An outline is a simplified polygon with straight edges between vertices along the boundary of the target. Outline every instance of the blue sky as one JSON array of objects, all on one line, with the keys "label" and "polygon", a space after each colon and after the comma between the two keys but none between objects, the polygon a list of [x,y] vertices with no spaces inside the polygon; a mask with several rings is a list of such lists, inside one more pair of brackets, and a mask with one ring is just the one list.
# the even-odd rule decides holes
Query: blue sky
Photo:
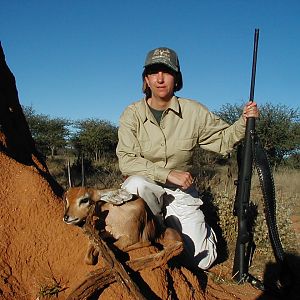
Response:
[{"label": "blue sky", "polygon": [[26,106],[32,106],[36,112],[54,117],[62,117],[74,120],[90,118],[97,118],[107,120],[117,125],[120,115],[127,105],[143,97],[141,89],[141,74],[146,53],[155,47],[166,46],[174,49],[179,55],[184,84],[183,88],[177,95],[198,100],[212,110],[219,110],[224,103],[237,103],[246,102],[249,96],[254,30],[260,28],[255,97],[258,104],[269,102],[286,105],[293,108],[299,108],[300,66],[300,1],[296,0],[269,1],[259,0],[212,0],[208,1],[194,0],[170,0],[158,1],[132,0],[104,1],[74,0],[30,1],[0,0],[0,40],[6,56],[6,60],[17,81],[20,103]]}]

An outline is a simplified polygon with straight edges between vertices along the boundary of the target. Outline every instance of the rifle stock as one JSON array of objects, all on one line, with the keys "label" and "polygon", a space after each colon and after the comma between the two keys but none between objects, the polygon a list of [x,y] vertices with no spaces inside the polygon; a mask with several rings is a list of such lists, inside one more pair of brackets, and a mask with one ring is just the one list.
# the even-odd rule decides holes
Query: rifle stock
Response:
[{"label": "rifle stock", "polygon": [[[250,195],[252,174],[253,158],[253,149],[255,130],[255,118],[252,117],[247,119],[246,123],[245,138],[240,157],[239,170],[236,195],[234,209],[234,213],[238,218],[238,231],[232,275],[235,280],[239,282],[246,281],[248,276],[249,259],[249,254],[247,250],[248,247],[251,242],[251,233],[249,230],[249,221],[248,217],[249,209],[249,201]],[[254,40],[254,44],[251,81],[250,94],[249,101],[253,101],[255,84],[256,69],[257,53],[258,45],[259,29],[255,29]]]}]

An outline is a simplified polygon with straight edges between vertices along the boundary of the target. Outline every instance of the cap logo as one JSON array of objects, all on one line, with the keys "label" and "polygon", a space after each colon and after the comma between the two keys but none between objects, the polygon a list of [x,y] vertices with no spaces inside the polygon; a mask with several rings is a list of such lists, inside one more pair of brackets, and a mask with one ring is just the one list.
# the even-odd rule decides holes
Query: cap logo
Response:
[{"label": "cap logo", "polygon": [[156,49],[153,54],[152,59],[157,59],[159,57],[163,57],[168,59],[169,61],[170,59],[170,51],[167,49]]}]

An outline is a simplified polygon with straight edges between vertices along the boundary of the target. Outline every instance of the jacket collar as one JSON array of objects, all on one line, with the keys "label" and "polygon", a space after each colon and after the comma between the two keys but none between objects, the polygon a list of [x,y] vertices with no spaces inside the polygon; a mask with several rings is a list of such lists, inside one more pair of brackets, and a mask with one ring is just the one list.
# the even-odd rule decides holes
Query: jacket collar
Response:
[{"label": "jacket collar", "polygon": [[[146,97],[139,102],[138,103],[138,108],[142,119],[144,123],[145,122],[148,120],[154,121],[154,117],[151,111],[150,110],[146,100]],[[182,118],[181,109],[178,99],[176,96],[173,96],[170,101],[170,104],[166,111],[173,111],[178,117]]]}]

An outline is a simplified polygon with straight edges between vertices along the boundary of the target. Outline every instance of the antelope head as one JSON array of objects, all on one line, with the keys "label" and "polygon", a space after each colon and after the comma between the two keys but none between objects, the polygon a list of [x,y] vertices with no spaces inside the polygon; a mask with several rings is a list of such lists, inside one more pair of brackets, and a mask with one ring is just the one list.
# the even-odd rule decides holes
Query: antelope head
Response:
[{"label": "antelope head", "polygon": [[99,190],[82,187],[71,187],[65,192],[64,197],[64,205],[65,205],[63,221],[67,224],[73,224],[71,225],[81,226],[84,224],[89,212],[91,206],[96,202],[100,200],[101,195]]}]

